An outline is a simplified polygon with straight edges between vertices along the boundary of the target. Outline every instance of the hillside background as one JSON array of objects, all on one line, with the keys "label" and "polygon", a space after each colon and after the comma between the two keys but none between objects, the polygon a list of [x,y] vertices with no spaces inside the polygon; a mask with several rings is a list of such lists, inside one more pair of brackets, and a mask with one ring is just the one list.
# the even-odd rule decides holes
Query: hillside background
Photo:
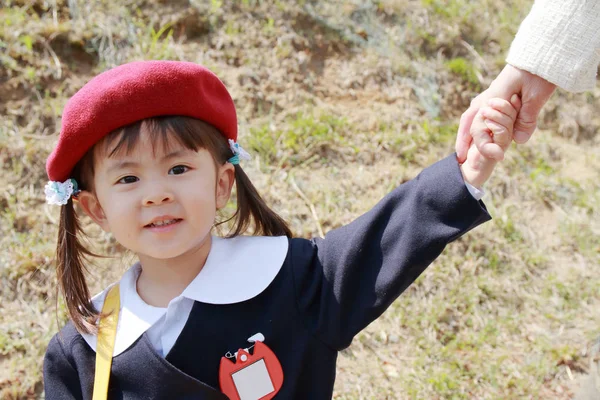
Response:
[{"label": "hillside background", "polygon": [[[423,168],[453,151],[458,120],[471,98],[487,87],[503,66],[512,37],[533,2],[529,0],[336,0],[321,1],[247,0],[196,0],[150,1],[84,0],[1,1],[0,23],[0,399],[43,398],[42,359],[48,340],[66,322],[63,304],[57,301],[54,262],[58,209],[44,204],[45,161],[58,135],[62,109],[67,99],[95,74],[122,63],[142,59],[173,59],[203,63],[226,83],[238,107],[242,143],[255,157],[243,167],[272,207],[286,219],[297,236],[315,236],[346,223],[367,210],[395,186],[415,176]],[[334,399],[549,399],[592,398],[600,341],[600,112],[599,87],[592,93],[573,95],[559,90],[543,110],[538,131],[527,145],[514,146],[487,186],[486,203],[494,219],[454,243],[382,317],[357,336],[351,347],[340,354]],[[111,238],[89,225],[92,242],[97,250],[112,257],[89,267],[93,294],[117,278],[132,261]]]}]

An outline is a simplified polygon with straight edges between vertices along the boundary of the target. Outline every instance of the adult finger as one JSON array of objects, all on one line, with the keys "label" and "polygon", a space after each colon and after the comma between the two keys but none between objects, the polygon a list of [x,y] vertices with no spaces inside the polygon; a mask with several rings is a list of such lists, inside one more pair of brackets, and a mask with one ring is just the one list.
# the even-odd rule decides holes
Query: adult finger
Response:
[{"label": "adult finger", "polygon": [[518,143],[524,143],[529,140],[536,128],[538,115],[543,107],[556,89],[555,85],[536,75],[523,71],[524,79],[524,83],[521,94],[522,107],[517,118],[515,125],[515,141]]},{"label": "adult finger", "polygon": [[511,104],[517,113],[517,116],[520,111],[522,106],[521,98],[517,94],[513,94],[510,100]]},{"label": "adult finger", "polygon": [[521,144],[527,142],[531,136],[534,132],[537,126],[537,117],[542,107],[538,107],[530,102],[528,103],[524,103],[518,115],[517,119],[515,123],[515,128],[514,138],[515,142]]},{"label": "adult finger", "polygon": [[458,162],[462,163],[466,160],[467,152],[470,146],[472,139],[470,132],[471,125],[476,114],[479,108],[478,100],[477,102],[475,98],[471,103],[470,107],[461,115],[456,141],[455,148],[457,155]]}]

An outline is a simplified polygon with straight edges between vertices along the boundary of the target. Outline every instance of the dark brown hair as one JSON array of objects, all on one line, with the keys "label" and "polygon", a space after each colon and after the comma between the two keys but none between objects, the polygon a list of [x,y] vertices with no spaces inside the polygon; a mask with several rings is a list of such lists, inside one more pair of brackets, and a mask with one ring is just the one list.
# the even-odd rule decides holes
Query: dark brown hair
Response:
[{"label": "dark brown hair", "polygon": [[[146,119],[116,130],[107,135],[85,154],[72,171],[72,178],[76,179],[81,190],[94,191],[93,183],[95,159],[102,154],[110,157],[121,152],[130,153],[139,141],[142,126],[147,128],[154,150],[159,142],[167,152],[173,139],[186,148],[196,151],[206,149],[212,156],[216,166],[224,164],[233,155],[224,136],[214,126],[199,120],[182,116],[163,116]],[[80,234],[84,234],[73,205],[74,200],[70,199],[61,210],[57,248],[57,272],[60,289],[64,296],[69,316],[78,330],[87,333],[95,333],[97,329],[95,322],[100,315],[91,302],[85,276],[87,269],[85,265],[89,257],[98,256],[87,249],[81,241]],[[267,206],[239,164],[235,166],[235,175],[237,199],[237,207],[234,214],[216,225],[232,222],[231,228],[226,236],[234,237],[251,230],[253,235],[278,236],[284,235],[291,238],[291,232],[285,221]]]}]

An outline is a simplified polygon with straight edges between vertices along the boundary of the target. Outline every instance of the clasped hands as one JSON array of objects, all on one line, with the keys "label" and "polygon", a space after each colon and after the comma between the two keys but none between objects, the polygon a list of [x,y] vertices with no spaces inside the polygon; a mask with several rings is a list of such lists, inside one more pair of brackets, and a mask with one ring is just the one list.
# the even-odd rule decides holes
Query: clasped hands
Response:
[{"label": "clasped hands", "polygon": [[538,76],[512,66],[507,65],[489,87],[472,101],[469,108],[462,114],[456,141],[456,153],[465,181],[476,187],[481,187],[490,176],[497,162],[503,160],[505,153],[513,139],[518,143],[523,143],[527,142],[535,130],[537,123],[537,117],[541,109],[555,90],[555,85]]}]

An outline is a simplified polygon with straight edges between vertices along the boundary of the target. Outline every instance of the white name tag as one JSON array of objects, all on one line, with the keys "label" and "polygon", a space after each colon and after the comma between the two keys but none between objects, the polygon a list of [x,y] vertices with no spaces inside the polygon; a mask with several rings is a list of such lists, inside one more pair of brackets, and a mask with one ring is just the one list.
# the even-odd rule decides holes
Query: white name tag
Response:
[{"label": "white name tag", "polygon": [[241,400],[257,400],[275,391],[274,387],[265,364],[264,359],[261,359],[231,375],[232,377]]},{"label": "white name tag", "polygon": [[[253,345],[248,348],[240,349],[232,355],[229,351],[221,360],[219,370],[219,382],[221,390],[231,400],[272,400],[282,388],[284,378],[281,364],[271,349],[259,339],[265,340],[261,333],[260,336],[255,335],[251,339],[255,340]],[[252,347],[254,351],[250,353]]]}]

